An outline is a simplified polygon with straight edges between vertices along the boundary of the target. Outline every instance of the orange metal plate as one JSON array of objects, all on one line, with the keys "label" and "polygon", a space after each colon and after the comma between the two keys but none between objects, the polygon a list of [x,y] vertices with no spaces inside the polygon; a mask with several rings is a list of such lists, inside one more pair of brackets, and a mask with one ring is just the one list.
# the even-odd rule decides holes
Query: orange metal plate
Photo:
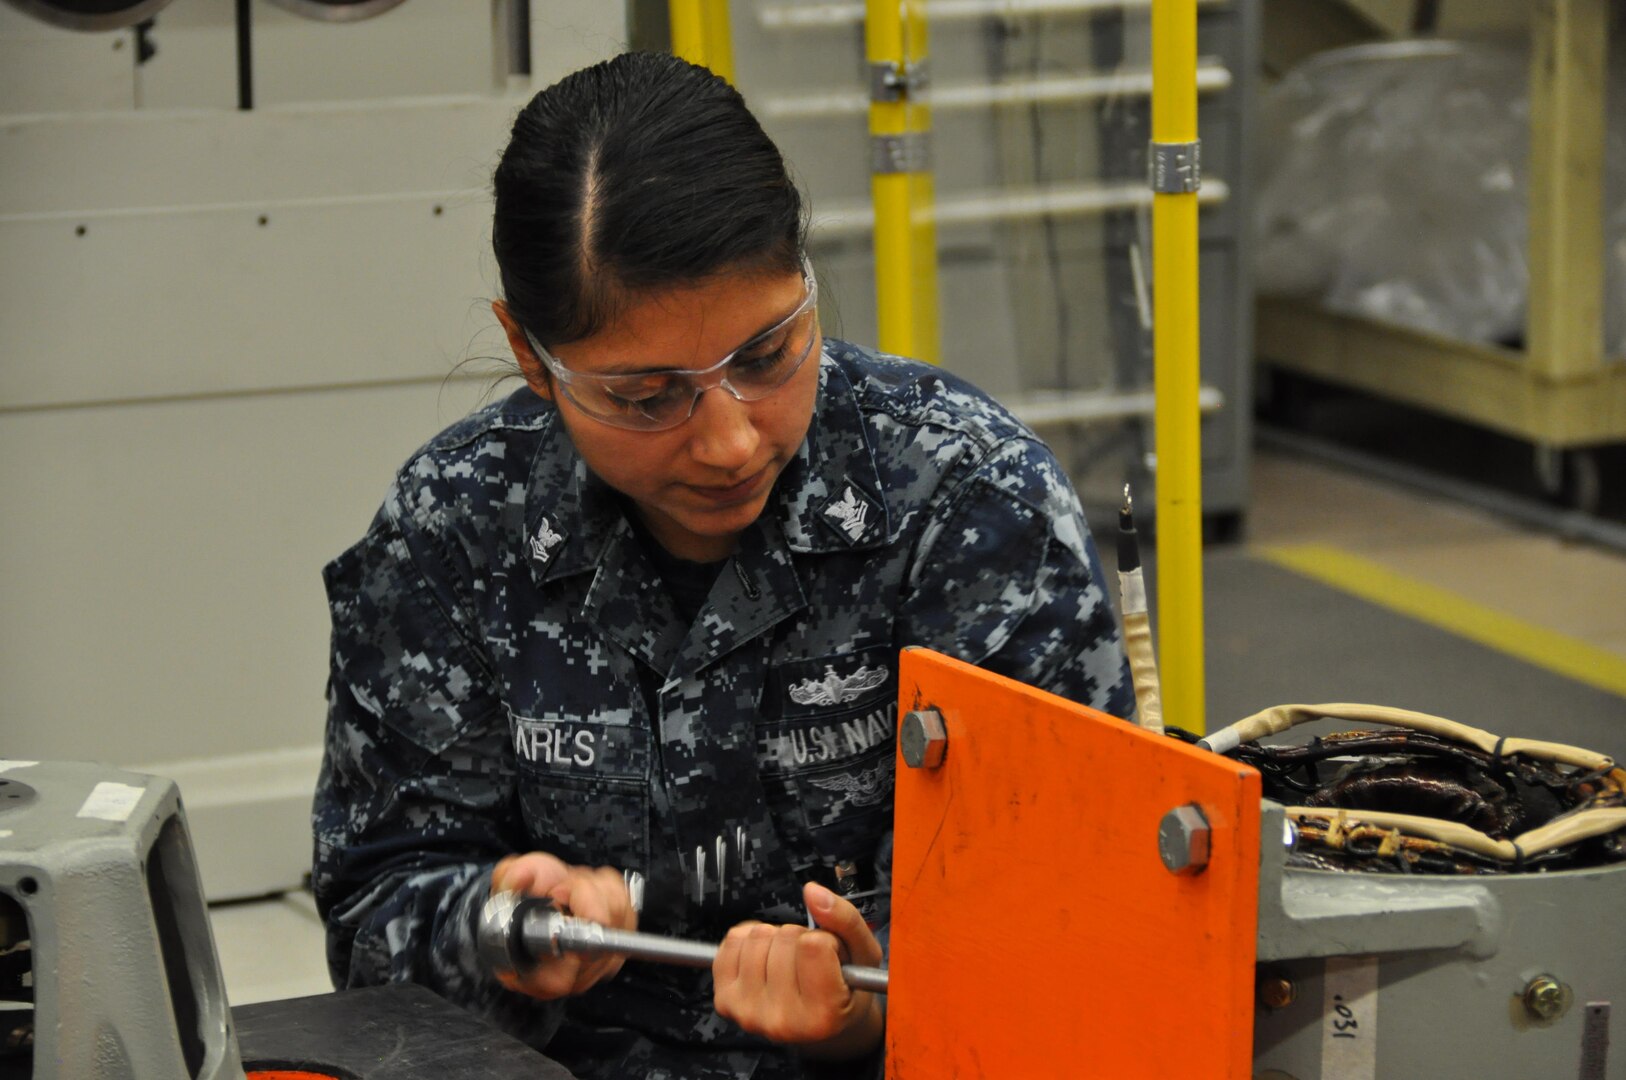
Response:
[{"label": "orange metal plate", "polygon": [[[951,1077],[1247,1078],[1250,1074],[1259,846],[1260,780],[1252,769],[925,649],[909,649],[900,662],[900,711],[936,707],[949,733],[946,759],[936,770],[910,769],[898,758],[886,1074],[893,1080]],[[1213,828],[1208,868],[1193,876],[1171,875],[1158,854],[1158,828],[1165,811],[1186,803],[1199,803]]]}]

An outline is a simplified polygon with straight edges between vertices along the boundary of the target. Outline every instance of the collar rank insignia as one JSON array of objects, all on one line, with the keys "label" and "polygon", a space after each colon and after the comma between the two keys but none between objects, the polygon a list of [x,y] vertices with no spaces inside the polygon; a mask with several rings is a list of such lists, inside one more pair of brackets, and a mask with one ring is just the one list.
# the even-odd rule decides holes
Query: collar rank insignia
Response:
[{"label": "collar rank insignia", "polygon": [[563,536],[552,529],[548,520],[544,518],[541,522],[536,533],[529,542],[530,553],[533,559],[544,564],[549,560],[554,549],[565,540]]},{"label": "collar rank insignia", "polygon": [[851,543],[857,541],[864,532],[870,507],[868,503],[860,500],[853,487],[849,484],[845,489],[842,499],[827,506],[824,512],[846,536]]},{"label": "collar rank insignia", "polygon": [[808,679],[794,685],[789,690],[790,700],[803,705],[834,705],[846,703],[883,684],[889,675],[886,669],[864,666],[847,676],[837,675],[832,666],[827,666],[823,679]]}]

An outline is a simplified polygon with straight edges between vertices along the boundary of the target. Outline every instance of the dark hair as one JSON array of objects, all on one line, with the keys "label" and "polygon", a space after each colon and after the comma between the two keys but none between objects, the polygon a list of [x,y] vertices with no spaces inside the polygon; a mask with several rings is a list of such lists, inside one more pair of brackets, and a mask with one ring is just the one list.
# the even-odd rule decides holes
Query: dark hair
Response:
[{"label": "dark hair", "polygon": [[504,297],[511,315],[546,347],[590,337],[614,317],[618,301],[644,290],[699,281],[723,271],[796,271],[807,231],[801,197],[781,157],[734,87],[708,70],[663,53],[627,53],[576,72],[537,94],[518,116],[495,175],[493,242]]}]

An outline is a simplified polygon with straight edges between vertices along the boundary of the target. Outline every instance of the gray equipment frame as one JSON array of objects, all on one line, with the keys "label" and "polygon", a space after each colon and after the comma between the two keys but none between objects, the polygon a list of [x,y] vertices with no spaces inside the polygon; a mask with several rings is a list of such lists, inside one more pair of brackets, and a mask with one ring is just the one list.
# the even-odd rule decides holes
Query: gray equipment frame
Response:
[{"label": "gray equipment frame", "polygon": [[[1329,1068],[1327,1025],[1336,1022],[1328,980],[1329,958],[1366,957],[1376,968],[1371,1037],[1371,1077],[1580,1077],[1584,1080],[1626,1080],[1626,1053],[1605,1058],[1611,1005],[1626,999],[1626,966],[1621,963],[1620,914],[1626,910],[1626,865],[1567,871],[1461,877],[1313,871],[1287,867],[1282,805],[1263,801],[1258,936],[1262,979],[1283,980],[1293,988],[1290,1002],[1277,1009],[1261,1005],[1255,1016],[1254,1075],[1273,1078],[1358,1075]],[[1546,976],[1563,988],[1563,1006],[1556,1016],[1540,1019],[1523,1003],[1529,987]]]},{"label": "gray equipment frame", "polygon": [[243,1074],[195,859],[177,787],[169,780],[89,764],[0,762],[0,893],[25,913],[34,985],[33,1080],[147,1080],[159,1077],[188,1077],[194,1080],[241,1080]]}]

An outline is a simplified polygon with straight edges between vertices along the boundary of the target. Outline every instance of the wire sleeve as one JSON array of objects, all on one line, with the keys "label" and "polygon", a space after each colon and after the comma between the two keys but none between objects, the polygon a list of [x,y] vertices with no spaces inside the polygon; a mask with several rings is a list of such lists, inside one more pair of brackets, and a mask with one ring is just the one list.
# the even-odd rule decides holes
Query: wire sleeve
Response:
[{"label": "wire sleeve", "polygon": [[1329,831],[1341,834],[1358,825],[1400,830],[1407,834],[1434,840],[1501,861],[1512,862],[1626,827],[1626,808],[1596,808],[1582,811],[1557,819],[1512,840],[1498,840],[1480,831],[1456,822],[1428,817],[1380,811],[1295,806],[1285,808],[1286,816],[1295,821],[1316,820],[1326,823]]},{"label": "wire sleeve", "polygon": [[[1123,631],[1125,650],[1130,666],[1136,702],[1138,725],[1145,730],[1160,734],[1164,732],[1160,687],[1152,641],[1149,616],[1145,610],[1144,592],[1141,597],[1141,609],[1137,612],[1130,612],[1128,608],[1129,587],[1125,584],[1125,613],[1123,617]],[[1137,570],[1131,576],[1139,582],[1140,574]]]},{"label": "wire sleeve", "polygon": [[1200,744],[1219,753],[1225,753],[1243,743],[1288,730],[1299,724],[1324,718],[1358,722],[1370,722],[1422,731],[1472,746],[1486,753],[1504,756],[1517,754],[1591,770],[1611,769],[1615,763],[1612,758],[1583,748],[1538,740],[1513,738],[1503,739],[1486,731],[1433,715],[1385,706],[1347,703],[1281,705],[1254,714],[1206,737]]}]

